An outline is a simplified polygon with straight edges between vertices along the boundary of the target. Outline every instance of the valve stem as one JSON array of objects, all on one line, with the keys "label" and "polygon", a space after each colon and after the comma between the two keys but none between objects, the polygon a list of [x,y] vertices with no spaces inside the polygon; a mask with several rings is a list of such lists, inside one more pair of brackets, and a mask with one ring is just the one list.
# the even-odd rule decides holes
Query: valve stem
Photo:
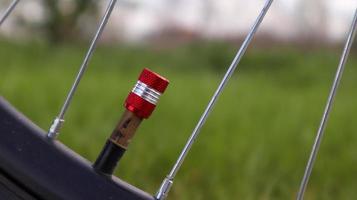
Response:
[{"label": "valve stem", "polygon": [[161,95],[166,89],[169,83],[169,81],[161,76],[147,69],[144,69],[139,77],[139,79],[127,98],[124,105],[126,109],[119,122],[109,138],[108,139],[104,147],[94,164],[93,167],[97,172],[108,176],[112,175],[119,161],[124,154],[128,147],[132,138],[133,138],[137,129],[143,120],[149,118],[156,106]]}]

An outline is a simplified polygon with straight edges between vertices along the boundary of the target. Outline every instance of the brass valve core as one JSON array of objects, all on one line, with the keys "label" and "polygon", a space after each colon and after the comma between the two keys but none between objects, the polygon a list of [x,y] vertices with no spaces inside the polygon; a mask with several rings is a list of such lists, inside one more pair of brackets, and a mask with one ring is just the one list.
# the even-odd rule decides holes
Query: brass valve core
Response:
[{"label": "brass valve core", "polygon": [[114,129],[110,138],[110,141],[125,149],[127,149],[130,142],[133,137],[134,136],[137,129],[141,123],[143,119],[138,117],[134,113],[127,110],[123,113],[123,114],[115,129]]}]

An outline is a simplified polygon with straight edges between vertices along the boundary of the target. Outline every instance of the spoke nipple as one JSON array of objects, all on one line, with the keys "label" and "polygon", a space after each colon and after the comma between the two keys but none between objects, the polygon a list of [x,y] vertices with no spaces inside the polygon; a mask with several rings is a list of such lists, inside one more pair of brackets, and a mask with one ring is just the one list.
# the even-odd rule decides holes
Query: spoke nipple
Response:
[{"label": "spoke nipple", "polygon": [[156,200],[164,200],[166,199],[171,188],[173,184],[173,182],[172,178],[168,177],[166,177],[162,183],[160,188],[157,193],[155,197]]},{"label": "spoke nipple", "polygon": [[53,122],[50,128],[47,136],[52,139],[55,139],[58,135],[61,128],[65,120],[63,119],[61,119],[57,117]]}]

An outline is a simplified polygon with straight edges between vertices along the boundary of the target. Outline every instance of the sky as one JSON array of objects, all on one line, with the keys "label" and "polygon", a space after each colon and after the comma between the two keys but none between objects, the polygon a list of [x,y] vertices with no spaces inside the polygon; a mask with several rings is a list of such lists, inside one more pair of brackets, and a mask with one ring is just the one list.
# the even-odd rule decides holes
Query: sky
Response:
[{"label": "sky", "polygon": [[[166,24],[173,24],[187,29],[201,32],[209,37],[231,37],[243,35],[248,31],[264,4],[265,0],[246,0],[222,0],[218,1],[210,0],[135,0],[139,8],[132,9],[123,7],[118,7],[114,18],[122,25],[114,24],[123,30],[132,39],[144,37],[146,34],[158,31]],[[297,37],[302,33],[321,32],[327,37],[332,40],[339,40],[343,39],[348,29],[353,16],[354,10],[357,6],[357,0],[275,0],[261,28],[261,31],[282,39],[289,39]],[[212,11],[210,17],[207,17],[207,2],[211,2]],[[325,14],[319,17],[321,10],[324,10]]]},{"label": "sky", "polygon": [[[114,11],[108,27],[106,31],[105,37],[117,38],[121,37],[129,41],[138,41],[145,40],[148,36],[160,33],[164,28],[172,27],[194,32],[209,38],[226,38],[239,37],[246,34],[254,22],[266,0],[163,0],[120,0]],[[318,34],[325,35],[330,41],[342,40],[345,36],[351,22],[356,7],[357,9],[357,0],[275,0],[260,29],[260,33],[265,33],[278,39],[284,40],[295,39],[303,35]],[[45,17],[45,13],[41,7],[38,0],[27,0],[21,2],[16,10],[15,16],[20,16],[31,22],[39,21]],[[18,32],[18,25],[15,25],[16,17],[12,17],[4,26],[4,33],[8,35],[13,35]],[[64,10],[68,9],[68,3],[71,0],[61,0]],[[103,12],[109,0],[103,0],[102,10]],[[2,2],[0,6],[4,7],[6,3]],[[94,22],[92,26],[97,26]]]}]

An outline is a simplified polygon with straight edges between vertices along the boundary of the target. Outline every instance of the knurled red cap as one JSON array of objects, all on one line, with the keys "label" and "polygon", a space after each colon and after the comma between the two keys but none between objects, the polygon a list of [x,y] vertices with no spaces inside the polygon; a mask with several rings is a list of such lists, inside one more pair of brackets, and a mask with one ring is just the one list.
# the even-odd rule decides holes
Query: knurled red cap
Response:
[{"label": "knurled red cap", "polygon": [[146,68],[141,72],[138,81],[133,89],[129,94],[125,102],[125,107],[130,111],[134,113],[141,118],[147,118],[151,115],[154,110],[159,99],[166,89],[169,83],[167,79],[156,73]]},{"label": "knurled red cap", "polygon": [[140,81],[144,83],[153,89],[161,93],[164,93],[170,81],[160,75],[146,68],[144,68],[138,79]]}]

